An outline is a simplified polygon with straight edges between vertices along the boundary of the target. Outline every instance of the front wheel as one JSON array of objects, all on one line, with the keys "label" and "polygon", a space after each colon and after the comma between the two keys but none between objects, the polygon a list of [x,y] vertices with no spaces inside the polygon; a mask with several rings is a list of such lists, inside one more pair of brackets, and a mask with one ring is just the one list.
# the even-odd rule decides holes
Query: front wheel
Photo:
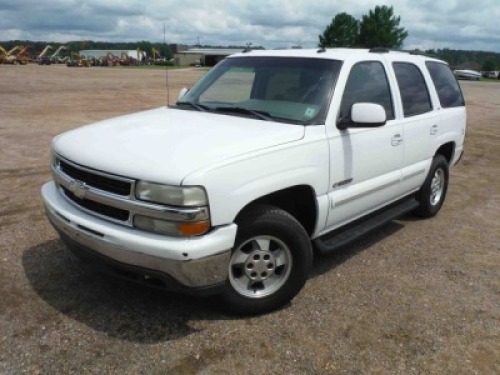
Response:
[{"label": "front wheel", "polygon": [[436,155],[433,159],[429,173],[421,188],[417,193],[416,197],[420,204],[418,208],[414,211],[418,216],[425,217],[432,217],[438,213],[444,202],[448,186],[449,172],[449,168],[447,160],[441,155]]},{"label": "front wheel", "polygon": [[222,298],[228,308],[235,312],[242,314],[258,314],[277,309],[290,301],[302,288],[307,278],[312,262],[312,248],[308,235],[302,226],[293,216],[282,210],[272,206],[259,206],[245,214],[238,224],[238,233],[233,251],[230,259],[228,280]]}]

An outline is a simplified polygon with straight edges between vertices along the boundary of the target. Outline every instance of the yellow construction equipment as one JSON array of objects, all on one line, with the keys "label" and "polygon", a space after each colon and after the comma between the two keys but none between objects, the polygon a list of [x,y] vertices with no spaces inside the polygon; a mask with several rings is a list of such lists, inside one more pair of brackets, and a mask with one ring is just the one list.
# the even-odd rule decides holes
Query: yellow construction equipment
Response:
[{"label": "yellow construction equipment", "polygon": [[69,67],[90,67],[90,60],[85,58],[85,56],[80,56],[80,54],[76,52],[71,52],[71,58],[66,61],[66,65]]},{"label": "yellow construction equipment", "polygon": [[47,45],[39,55],[38,54],[37,60],[41,59],[49,50],[53,49],[53,47],[49,45]]},{"label": "yellow construction equipment", "polygon": [[0,64],[4,63],[8,54],[8,53],[1,45],[0,47]]},{"label": "yellow construction equipment", "polygon": [[152,54],[153,60],[157,61],[156,60],[158,57],[159,59],[160,53],[157,49],[153,48],[152,49]]},{"label": "yellow construction equipment", "polygon": [[[31,59],[27,52],[31,46],[24,46],[18,45],[11,49],[12,50],[7,51],[2,47],[0,45],[0,64],[4,63],[7,64],[17,64],[26,65]],[[16,51],[21,50],[18,52]]]},{"label": "yellow construction equipment", "polygon": [[7,52],[3,61],[3,63],[8,64],[18,64],[17,55],[13,54],[18,50],[22,50],[26,48],[23,46],[17,45],[19,46],[16,46]]},{"label": "yellow construction equipment", "polygon": [[7,55],[11,55],[16,51],[23,48],[23,46],[19,45],[17,46],[16,46],[7,52]]},{"label": "yellow construction equipment", "polygon": [[3,64],[5,60],[7,57],[7,52],[1,45],[0,48],[0,64]]},{"label": "yellow construction equipment", "polygon": [[68,47],[61,45],[50,57],[51,62],[56,63],[62,62],[63,61],[58,58],[59,53],[63,50],[66,50],[67,48]]},{"label": "yellow construction equipment", "polygon": [[27,52],[31,47],[31,46],[27,45],[29,46],[24,46],[19,53],[16,54],[16,57],[15,64],[20,63],[18,64],[24,65],[28,64],[29,61],[32,61],[31,57],[29,56]]}]

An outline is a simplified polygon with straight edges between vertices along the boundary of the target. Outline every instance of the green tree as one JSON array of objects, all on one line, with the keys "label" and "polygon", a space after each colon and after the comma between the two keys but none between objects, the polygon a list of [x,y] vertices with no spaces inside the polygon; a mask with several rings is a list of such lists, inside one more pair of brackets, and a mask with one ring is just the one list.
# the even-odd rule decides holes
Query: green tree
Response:
[{"label": "green tree", "polygon": [[346,13],[339,13],[333,18],[331,23],[327,26],[322,35],[319,35],[319,46],[323,48],[328,47],[355,47],[358,33],[358,21],[352,16]]},{"label": "green tree", "polygon": [[481,69],[484,71],[494,71],[495,69],[495,62],[493,60],[489,59],[485,61],[484,62]]},{"label": "green tree", "polygon": [[393,6],[389,7],[385,6],[376,6],[374,10],[370,10],[368,15],[363,15],[362,19],[360,23],[358,43],[361,46],[367,48],[379,47],[394,48],[400,48],[408,34],[404,27],[400,27],[400,17],[395,17],[393,10]]}]

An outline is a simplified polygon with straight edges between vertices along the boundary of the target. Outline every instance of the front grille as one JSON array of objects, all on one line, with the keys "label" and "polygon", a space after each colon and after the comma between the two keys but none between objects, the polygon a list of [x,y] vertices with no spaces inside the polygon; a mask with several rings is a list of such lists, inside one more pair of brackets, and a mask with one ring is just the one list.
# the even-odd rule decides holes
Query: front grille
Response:
[{"label": "front grille", "polygon": [[62,187],[63,192],[69,199],[77,204],[82,207],[86,209],[101,215],[112,218],[116,220],[127,222],[129,218],[129,211],[110,206],[93,201],[76,197],[73,193],[66,188]]},{"label": "front grille", "polygon": [[113,178],[90,172],[76,167],[62,160],[59,161],[60,168],[65,174],[79,181],[81,181],[88,185],[104,191],[124,196],[129,196],[131,192],[131,184],[130,182],[118,180]]}]

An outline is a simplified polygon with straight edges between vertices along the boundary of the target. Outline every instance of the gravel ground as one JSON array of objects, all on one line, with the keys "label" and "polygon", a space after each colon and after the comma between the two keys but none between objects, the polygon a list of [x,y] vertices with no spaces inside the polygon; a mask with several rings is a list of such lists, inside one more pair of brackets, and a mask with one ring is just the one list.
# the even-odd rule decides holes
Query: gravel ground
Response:
[{"label": "gravel ground", "polygon": [[[100,276],[71,257],[45,218],[39,192],[41,184],[50,178],[48,165],[50,141],[56,134],[100,119],[159,106],[166,102],[164,71],[31,65],[27,66],[0,66],[0,341],[0,373],[36,373],[227,374],[386,374],[500,374],[500,188],[500,83],[462,82],[468,108],[469,123],[465,158],[453,169],[446,203],[438,216],[427,221],[406,217],[391,224],[331,256],[316,259],[312,274],[303,291],[284,309],[262,316],[242,319],[225,314],[213,299],[192,298],[148,289]],[[182,86],[191,84],[204,72],[197,70],[170,72],[171,103]]]}]

